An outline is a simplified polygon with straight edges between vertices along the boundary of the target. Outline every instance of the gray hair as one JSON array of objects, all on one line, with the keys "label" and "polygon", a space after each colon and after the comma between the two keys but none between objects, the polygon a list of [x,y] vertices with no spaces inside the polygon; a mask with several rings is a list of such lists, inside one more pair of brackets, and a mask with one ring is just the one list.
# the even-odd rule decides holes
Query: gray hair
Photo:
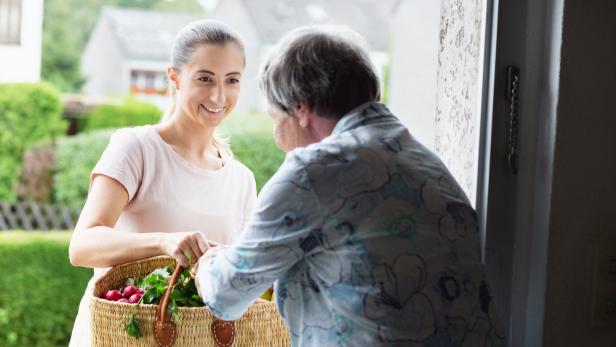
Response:
[{"label": "gray hair", "polygon": [[[190,61],[193,54],[201,45],[208,44],[212,44],[223,45],[229,43],[235,43],[241,50],[243,54],[245,50],[245,46],[240,35],[228,26],[221,22],[213,20],[198,20],[190,23],[181,29],[176,36],[172,48],[170,61],[173,68],[179,73],[183,66]],[[169,83],[168,90],[168,94],[171,100],[171,104],[163,116],[161,122],[169,120],[175,111],[176,103],[175,89],[173,84]],[[215,133],[213,139],[213,144],[217,149],[222,150],[228,154],[232,155],[227,139],[222,138]]]},{"label": "gray hair", "polygon": [[359,105],[369,101],[378,101],[380,97],[379,80],[367,52],[367,43],[359,34],[347,28],[331,26],[311,26],[297,29],[286,35],[280,42],[272,54],[262,67],[259,78],[259,83],[268,100],[275,108],[287,114],[304,102],[320,116],[330,118],[339,118]]}]

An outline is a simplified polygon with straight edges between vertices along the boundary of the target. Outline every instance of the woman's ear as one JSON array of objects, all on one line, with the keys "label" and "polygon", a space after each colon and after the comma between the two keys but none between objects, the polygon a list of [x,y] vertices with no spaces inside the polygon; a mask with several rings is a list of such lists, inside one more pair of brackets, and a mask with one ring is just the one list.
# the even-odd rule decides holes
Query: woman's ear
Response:
[{"label": "woman's ear", "polygon": [[179,79],[176,70],[172,67],[168,67],[167,70],[167,74],[169,78],[170,83],[174,83],[173,84],[176,90],[179,89]]}]

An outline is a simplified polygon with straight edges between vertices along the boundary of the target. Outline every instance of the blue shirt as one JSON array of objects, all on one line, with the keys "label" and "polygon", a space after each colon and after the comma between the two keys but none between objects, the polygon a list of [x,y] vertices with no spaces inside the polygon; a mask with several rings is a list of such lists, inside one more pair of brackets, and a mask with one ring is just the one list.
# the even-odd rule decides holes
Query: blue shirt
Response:
[{"label": "blue shirt", "polygon": [[504,338],[486,281],[480,257],[479,238],[476,215],[462,190],[437,156],[420,144],[382,103],[368,103],[360,106],[339,120],[331,135],[320,142],[289,152],[280,168],[262,190],[253,216],[237,242],[200,266],[199,278],[205,304],[222,320],[236,320],[273,282],[277,306],[290,329],[293,346],[499,346]]}]

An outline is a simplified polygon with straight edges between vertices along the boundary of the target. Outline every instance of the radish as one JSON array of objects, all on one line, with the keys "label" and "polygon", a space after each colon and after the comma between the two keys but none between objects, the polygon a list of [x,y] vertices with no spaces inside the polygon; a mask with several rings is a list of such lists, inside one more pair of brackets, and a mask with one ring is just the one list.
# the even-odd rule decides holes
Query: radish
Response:
[{"label": "radish", "polygon": [[138,290],[139,289],[132,285],[129,285],[125,287],[122,293],[125,298],[128,298],[135,294]]},{"label": "radish", "polygon": [[129,303],[129,301],[125,298],[120,298],[120,299],[116,301],[119,303]]},{"label": "radish", "polygon": [[133,294],[128,300],[129,303],[138,303],[142,296],[142,294],[136,293],[137,294]]},{"label": "radish", "polygon": [[121,299],[123,297],[119,290],[110,290],[105,294],[105,298],[110,301],[117,301]]}]

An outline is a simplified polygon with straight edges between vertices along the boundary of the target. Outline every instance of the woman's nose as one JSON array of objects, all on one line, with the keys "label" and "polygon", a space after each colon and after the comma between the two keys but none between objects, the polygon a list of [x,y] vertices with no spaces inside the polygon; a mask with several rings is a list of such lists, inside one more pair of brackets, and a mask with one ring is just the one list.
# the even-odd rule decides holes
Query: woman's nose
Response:
[{"label": "woman's nose", "polygon": [[222,85],[218,85],[213,88],[211,95],[210,93],[210,100],[215,103],[216,103],[217,106],[223,106],[225,99],[224,87]]}]

